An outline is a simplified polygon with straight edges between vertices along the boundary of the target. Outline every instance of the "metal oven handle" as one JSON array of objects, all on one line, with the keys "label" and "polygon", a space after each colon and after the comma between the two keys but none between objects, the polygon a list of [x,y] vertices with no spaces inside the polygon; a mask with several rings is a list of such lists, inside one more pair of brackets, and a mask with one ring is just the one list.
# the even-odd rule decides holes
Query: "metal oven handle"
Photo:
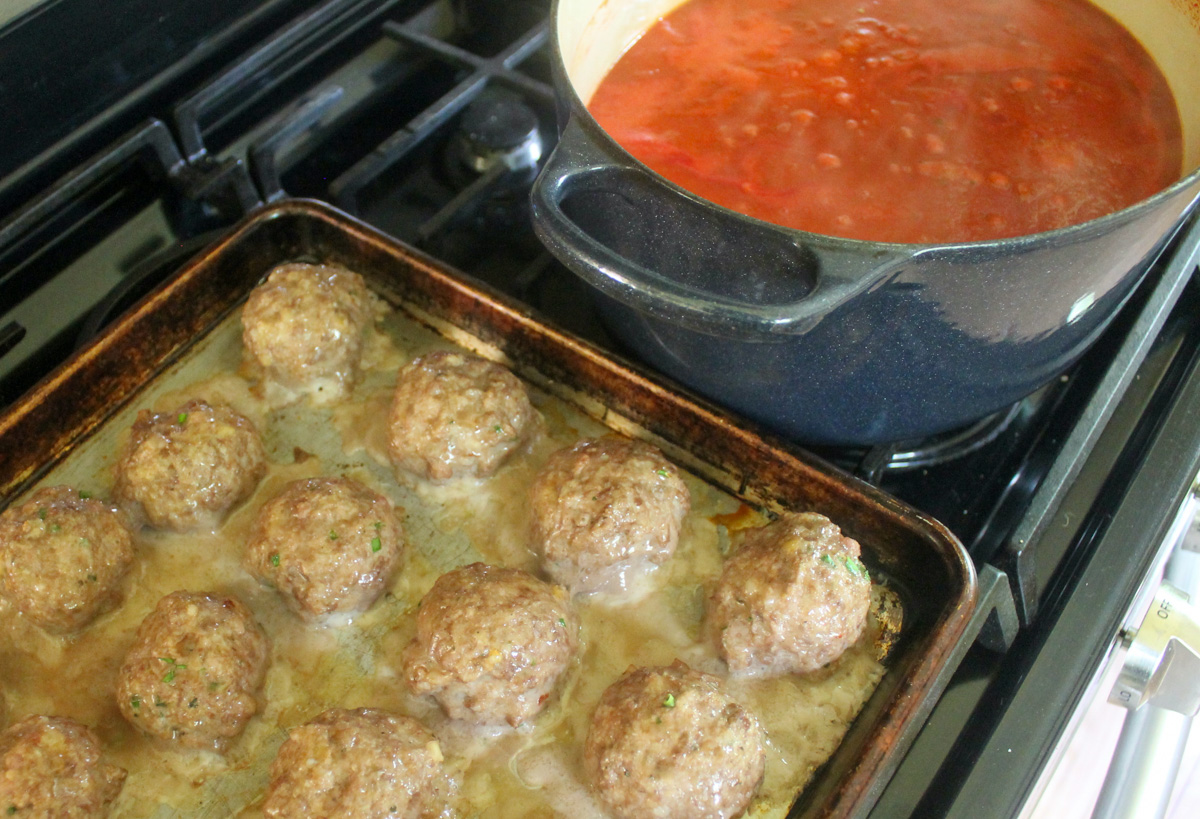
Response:
[{"label": "metal oven handle", "polygon": [[1196,547],[1200,542],[1200,500],[1195,485],[1179,516],[1186,522],[1182,536],[1178,536],[1163,578],[1139,627],[1121,635],[1128,651],[1108,701],[1129,708],[1109,769],[1092,815],[1093,819],[1114,819],[1163,817],[1168,808],[1194,716],[1200,708],[1200,610],[1190,602],[1200,589],[1200,556]]}]

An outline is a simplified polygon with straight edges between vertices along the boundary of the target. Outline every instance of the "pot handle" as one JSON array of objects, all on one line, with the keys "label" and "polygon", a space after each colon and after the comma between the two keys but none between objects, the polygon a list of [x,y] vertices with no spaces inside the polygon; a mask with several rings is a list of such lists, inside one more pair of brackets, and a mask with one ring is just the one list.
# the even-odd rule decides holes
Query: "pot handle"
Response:
[{"label": "pot handle", "polygon": [[902,246],[853,241],[791,231],[718,207],[662,181],[628,159],[598,147],[573,115],[533,186],[530,198],[535,232],[555,257],[597,290],[637,310],[708,334],[761,339],[764,334],[792,335],[806,333],[834,309],[883,280],[901,264],[914,258],[914,252]]}]

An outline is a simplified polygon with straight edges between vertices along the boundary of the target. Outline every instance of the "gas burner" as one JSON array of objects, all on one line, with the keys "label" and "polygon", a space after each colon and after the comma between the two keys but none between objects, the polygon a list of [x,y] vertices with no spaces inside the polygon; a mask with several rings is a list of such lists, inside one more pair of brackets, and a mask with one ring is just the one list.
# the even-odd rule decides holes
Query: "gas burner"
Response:
[{"label": "gas burner", "polygon": [[1017,403],[1001,411],[985,417],[967,426],[945,433],[916,441],[902,442],[872,449],[871,453],[879,452],[879,457],[886,457],[886,469],[896,471],[931,466],[960,458],[989,444],[1006,430],[1020,411],[1021,404]]},{"label": "gas burner", "polygon": [[865,447],[838,447],[827,450],[816,448],[823,457],[847,469],[868,482],[878,486],[885,473],[895,473],[949,463],[979,450],[993,442],[1007,430],[1021,413],[1023,404],[1019,402],[1003,410],[985,417],[967,426],[941,434],[924,438]]},{"label": "gas burner", "polygon": [[440,256],[452,255],[453,247],[462,243],[464,229],[474,235],[513,241],[534,242],[528,208],[528,190],[538,171],[538,163],[543,154],[542,121],[534,107],[518,93],[501,87],[490,86],[483,89],[463,111],[443,150],[441,163],[452,195],[435,213],[422,221],[415,233],[414,240],[417,245]]},{"label": "gas burner", "polygon": [[451,177],[459,181],[465,171],[474,175],[487,174],[497,169],[502,173],[513,172],[525,181],[532,179],[544,149],[537,113],[517,94],[502,88],[487,88],[465,109],[448,150]]}]

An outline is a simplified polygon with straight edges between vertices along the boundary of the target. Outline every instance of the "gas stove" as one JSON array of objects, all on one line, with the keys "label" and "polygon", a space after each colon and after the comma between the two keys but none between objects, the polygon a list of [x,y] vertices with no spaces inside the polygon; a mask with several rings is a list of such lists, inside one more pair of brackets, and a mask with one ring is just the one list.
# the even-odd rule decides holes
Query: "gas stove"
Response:
[{"label": "gas stove", "polygon": [[[241,217],[284,196],[322,199],[529,306],[546,320],[634,360],[604,329],[585,286],[551,258],[535,237],[529,220],[528,189],[556,140],[557,122],[550,71],[547,1],[363,0],[173,3],[120,0],[102,7],[76,0],[38,4],[0,28],[0,93],[10,125],[0,158],[0,405],[9,403]],[[1112,655],[1115,637],[1144,580],[1161,561],[1160,546],[1200,467],[1200,285],[1195,281],[1200,227],[1187,224],[1090,352],[1065,375],[1003,412],[934,439],[859,449],[819,449],[817,454],[890,492],[947,525],[967,545],[979,571],[984,603],[973,627],[978,639],[963,654],[941,700],[875,807],[873,817],[1016,815],[1025,804],[1095,676]]]}]

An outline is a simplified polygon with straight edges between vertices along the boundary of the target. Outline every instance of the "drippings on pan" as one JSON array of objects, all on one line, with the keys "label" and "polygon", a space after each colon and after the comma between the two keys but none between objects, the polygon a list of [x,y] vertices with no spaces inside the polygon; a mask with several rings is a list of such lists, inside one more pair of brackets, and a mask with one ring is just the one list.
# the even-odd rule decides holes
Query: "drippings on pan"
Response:
[{"label": "drippings on pan", "polygon": [[[133,556],[105,598],[65,635],[28,610],[8,585],[0,585],[0,690],[10,723],[38,714],[71,721],[96,737],[85,749],[108,784],[93,791],[115,817],[312,815],[344,810],[360,815],[638,816],[671,801],[717,815],[782,816],[814,771],[830,754],[885,672],[882,656],[899,629],[898,597],[881,583],[869,583],[857,549],[828,521],[805,515],[768,526],[769,516],[670,462],[653,442],[625,440],[572,404],[514,378],[499,351],[460,335],[470,351],[438,334],[405,307],[376,308],[362,332],[361,357],[343,398],[305,396],[282,404],[244,344],[240,316],[231,316],[45,479],[108,511],[140,409],[163,423],[165,440],[193,422],[193,412],[229,413],[216,438],[254,428],[264,456],[250,489],[221,507],[182,526],[146,524],[132,529]],[[749,621],[734,649],[711,636],[713,622],[774,617],[764,595],[742,594],[745,610],[728,607],[724,598],[798,572],[808,583],[828,570],[827,556],[853,581],[834,588],[858,607],[869,593],[870,614],[788,637],[795,610],[781,615],[766,653],[753,655],[773,673],[744,673],[735,657],[760,651],[761,626]],[[397,375],[427,361],[487,361],[484,379],[442,373],[441,381],[472,392],[454,396],[436,426],[456,462],[490,465],[453,474],[396,467]],[[644,758],[698,725],[693,749],[671,752],[678,789],[647,796],[646,781],[612,784],[613,771],[643,778]],[[814,560],[736,572],[743,540],[747,556],[757,549],[803,552]],[[793,638],[834,648],[802,665],[775,663]],[[20,500],[4,513],[4,525],[51,525]],[[513,444],[495,458],[497,438],[453,427],[484,423]],[[0,541],[0,567],[12,572],[20,537]],[[255,446],[225,449],[204,436],[220,464]],[[720,797],[701,806],[683,780]],[[88,574],[92,552],[81,548],[75,573]],[[436,373],[422,389],[423,400],[440,390]]]}]

